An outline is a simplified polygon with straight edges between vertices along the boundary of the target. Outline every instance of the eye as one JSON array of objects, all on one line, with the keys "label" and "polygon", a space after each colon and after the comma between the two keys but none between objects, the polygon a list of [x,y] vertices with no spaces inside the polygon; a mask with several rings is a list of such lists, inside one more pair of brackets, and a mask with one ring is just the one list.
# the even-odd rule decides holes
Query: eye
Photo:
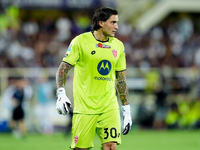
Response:
[{"label": "eye", "polygon": [[116,21],[112,21],[112,24],[116,24],[117,22]]}]

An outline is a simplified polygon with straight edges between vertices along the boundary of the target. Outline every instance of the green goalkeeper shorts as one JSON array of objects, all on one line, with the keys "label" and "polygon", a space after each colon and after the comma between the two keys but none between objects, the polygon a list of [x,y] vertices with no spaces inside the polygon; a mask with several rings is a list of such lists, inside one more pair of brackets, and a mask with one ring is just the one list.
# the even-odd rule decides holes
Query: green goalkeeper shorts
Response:
[{"label": "green goalkeeper shorts", "polygon": [[92,148],[93,146],[93,140],[96,132],[100,139],[102,144],[109,142],[115,142],[118,144],[122,143],[121,142],[121,127],[120,114],[119,109],[113,109],[113,110],[101,114],[97,114],[93,115],[94,114],[80,114],[76,113],[73,115],[72,124],[73,124],[72,129],[72,141],[71,148]]}]

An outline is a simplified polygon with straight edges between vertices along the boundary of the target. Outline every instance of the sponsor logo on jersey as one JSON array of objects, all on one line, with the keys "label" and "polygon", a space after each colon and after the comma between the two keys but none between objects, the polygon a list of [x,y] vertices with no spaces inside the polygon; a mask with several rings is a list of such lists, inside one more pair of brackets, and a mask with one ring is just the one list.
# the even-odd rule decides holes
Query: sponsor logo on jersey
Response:
[{"label": "sponsor logo on jersey", "polygon": [[111,69],[111,65],[110,61],[106,60],[101,60],[103,61],[100,61],[97,67],[98,72],[102,75],[108,75],[110,73]]},{"label": "sponsor logo on jersey", "polygon": [[117,51],[113,49],[112,52],[114,57],[116,58],[117,56]]},{"label": "sponsor logo on jersey", "polygon": [[78,138],[80,137],[76,136],[74,137],[75,145],[76,145],[78,141]]},{"label": "sponsor logo on jersey", "polygon": [[101,77],[94,77],[95,80],[100,80],[107,81],[111,81],[111,78],[107,77],[109,78]]},{"label": "sponsor logo on jersey", "polygon": [[[111,61],[105,60],[101,60],[103,61],[100,61],[97,67],[97,69],[99,73],[99,74],[104,76],[109,74],[111,70],[112,66],[110,62]],[[103,76],[99,77],[94,77],[95,81],[96,80],[111,81],[111,78],[107,77],[101,77]]]},{"label": "sponsor logo on jersey", "polygon": [[93,50],[91,53],[93,55],[97,52]]},{"label": "sponsor logo on jersey", "polygon": [[71,51],[71,49],[73,45],[74,44],[70,44],[70,46],[69,46],[65,55],[64,58],[68,56]]},{"label": "sponsor logo on jersey", "polygon": [[68,56],[68,53],[66,53],[64,57],[64,58]]},{"label": "sponsor logo on jersey", "polygon": [[100,48],[98,47],[103,48],[111,48],[111,46],[110,45],[106,45],[99,43],[95,45],[97,46],[95,47]]},{"label": "sponsor logo on jersey", "polygon": [[71,45],[69,46],[67,51],[70,52],[71,52],[71,47],[72,49],[73,44],[69,44]]}]

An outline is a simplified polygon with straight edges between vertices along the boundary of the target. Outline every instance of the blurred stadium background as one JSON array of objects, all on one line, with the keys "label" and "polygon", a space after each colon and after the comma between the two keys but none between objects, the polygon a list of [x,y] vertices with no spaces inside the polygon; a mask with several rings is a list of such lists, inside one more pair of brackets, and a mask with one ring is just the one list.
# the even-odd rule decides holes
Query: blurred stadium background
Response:
[{"label": "blurred stadium background", "polygon": [[[70,124],[71,116],[61,116],[57,115],[55,108],[56,99],[55,94],[56,87],[55,82],[55,76],[57,68],[65,53],[72,38],[81,33],[86,31],[90,31],[90,24],[91,18],[95,9],[101,6],[110,6],[118,9],[119,13],[119,29],[116,36],[124,43],[126,51],[127,65],[127,80],[134,126],[133,129],[139,129],[170,130],[175,129],[200,130],[200,124],[200,61],[200,0],[97,0],[0,0],[0,133],[10,133],[9,124],[12,106],[11,101],[11,97],[15,83],[15,79],[21,77],[26,79],[24,108],[26,113],[25,120],[28,133],[35,133],[50,134],[61,131],[67,132],[70,131]],[[71,70],[66,83],[67,95],[73,100],[72,90],[73,70]]]}]

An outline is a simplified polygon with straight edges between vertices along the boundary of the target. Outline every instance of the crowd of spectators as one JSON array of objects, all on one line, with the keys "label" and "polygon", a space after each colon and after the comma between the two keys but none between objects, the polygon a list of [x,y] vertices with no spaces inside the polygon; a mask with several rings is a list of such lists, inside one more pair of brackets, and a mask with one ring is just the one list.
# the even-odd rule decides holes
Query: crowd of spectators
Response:
[{"label": "crowd of spectators", "polygon": [[[30,17],[28,20],[18,20],[19,26],[18,28],[7,27],[5,31],[0,33],[0,67],[57,67],[68,46],[71,39],[80,33],[91,30],[90,25],[90,21],[91,19],[86,10],[78,15],[77,14],[69,16],[68,14],[63,12],[56,20],[51,20],[48,16],[39,21],[35,18]],[[175,14],[177,15],[171,15],[159,24],[153,27],[146,33],[141,33],[128,22],[119,22],[119,29],[116,37],[120,39],[124,43],[127,57],[127,67],[160,67],[167,66],[175,68],[178,67],[200,67],[200,62],[198,58],[200,57],[200,27],[199,29],[200,18],[197,17],[193,18],[189,15]]]},{"label": "crowd of spectators", "polygon": [[159,67],[168,66],[173,68],[184,67],[186,68],[191,67],[195,67],[193,66],[199,67],[199,61],[198,57],[199,57],[200,46],[199,42],[200,38],[200,29],[196,23],[200,18],[194,18],[197,19],[195,22],[188,16],[184,16],[180,14],[176,16],[172,15],[167,18],[159,24],[153,27],[145,34],[141,34],[135,29],[130,29],[130,33],[128,38],[122,40],[125,44],[127,56],[128,64],[130,66],[139,67],[143,66],[148,67]]},{"label": "crowd of spectators", "polygon": [[76,35],[85,31],[89,30],[90,26],[90,19],[85,12],[84,12],[79,15],[77,15],[72,19],[68,17],[67,13],[61,13],[55,21],[51,20],[48,16],[41,21],[39,21],[35,18],[31,18],[27,20],[23,21],[18,18],[14,19],[18,21],[18,27],[13,27],[10,25],[7,26],[6,30],[0,32],[0,66],[5,68],[22,67],[57,67],[59,63],[64,55],[68,47],[70,40]]}]

